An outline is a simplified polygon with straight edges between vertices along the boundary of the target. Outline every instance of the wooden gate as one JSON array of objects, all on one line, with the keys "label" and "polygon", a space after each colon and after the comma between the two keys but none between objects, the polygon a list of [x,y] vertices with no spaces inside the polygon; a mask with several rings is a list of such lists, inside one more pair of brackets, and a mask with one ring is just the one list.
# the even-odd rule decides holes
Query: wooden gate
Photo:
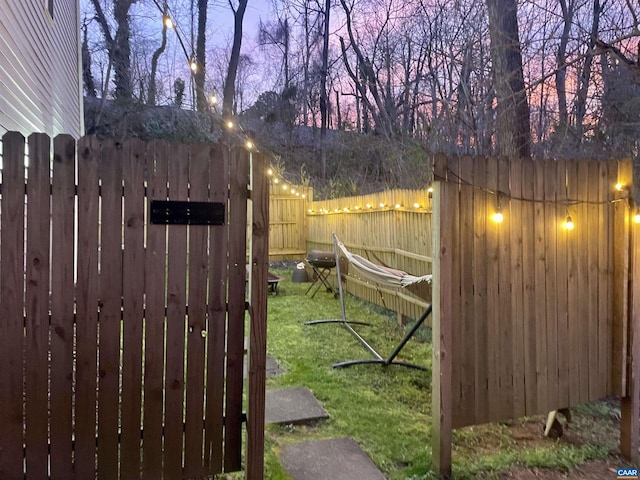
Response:
[{"label": "wooden gate", "polygon": [[[29,137],[26,153],[24,137],[12,132],[3,137],[3,161],[0,203],[0,366],[0,479],[58,479],[201,478],[242,468],[242,423],[247,419],[247,478],[263,478],[264,366],[266,347],[266,310],[268,213],[267,186],[261,157],[252,159],[246,150],[230,151],[224,146],[170,144],[159,142],[100,140],[87,136],[76,143],[69,135],[56,137],[52,156],[49,137],[39,133]],[[243,371],[245,352],[245,312],[249,310],[249,411],[243,413]],[[251,270],[255,286],[246,302],[247,211],[252,212]],[[250,168],[253,163],[255,171],[251,195]]]}]

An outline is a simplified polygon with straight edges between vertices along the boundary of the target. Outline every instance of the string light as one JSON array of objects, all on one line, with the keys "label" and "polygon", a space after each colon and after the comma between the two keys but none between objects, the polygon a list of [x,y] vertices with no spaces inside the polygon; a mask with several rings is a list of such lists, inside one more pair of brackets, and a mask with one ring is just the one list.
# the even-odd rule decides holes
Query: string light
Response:
[{"label": "string light", "polygon": [[209,97],[209,102],[211,106],[215,108],[218,105],[219,101],[218,97],[217,96],[215,93],[211,93]]},{"label": "string light", "polygon": [[501,207],[498,206],[496,210],[493,214],[492,216],[492,220],[497,223],[502,223],[504,219],[504,216],[502,212]]},{"label": "string light", "polygon": [[273,175],[273,171],[270,167],[268,170],[267,168],[267,174],[268,176],[272,176]]},{"label": "string light", "polygon": [[624,185],[621,183],[616,183],[615,187],[615,191],[616,190],[620,192],[624,190]]},{"label": "string light", "polygon": [[637,210],[633,218],[634,223],[639,224],[640,224],[640,212],[638,211]]},{"label": "string light", "polygon": [[569,231],[573,230],[575,227],[574,223],[570,215],[568,214],[563,224],[563,228]]},{"label": "string light", "polygon": [[252,150],[254,148],[254,144],[253,143],[251,140],[247,140],[245,143],[245,147],[249,150]]},{"label": "string light", "polygon": [[233,121],[229,120],[226,122],[226,126],[228,129],[232,129],[234,128],[234,124]]},{"label": "string light", "polygon": [[414,208],[417,209],[421,208],[421,207],[420,203],[416,202],[413,205]]},{"label": "string light", "polygon": [[402,206],[402,204],[398,203],[396,203],[394,207],[396,209],[400,209]]},{"label": "string light", "polygon": [[174,23],[170,16],[167,14],[166,13],[163,17],[163,22],[164,26],[168,29],[172,29],[175,28],[175,24]]}]

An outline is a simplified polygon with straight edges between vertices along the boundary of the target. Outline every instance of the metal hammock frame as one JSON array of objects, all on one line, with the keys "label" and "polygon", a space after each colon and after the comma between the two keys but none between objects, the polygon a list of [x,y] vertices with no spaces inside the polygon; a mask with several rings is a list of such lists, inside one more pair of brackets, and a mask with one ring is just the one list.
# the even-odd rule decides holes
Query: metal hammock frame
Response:
[{"label": "metal hammock frame", "polygon": [[336,262],[336,270],[342,319],[307,321],[304,325],[313,325],[329,323],[341,323],[374,358],[370,359],[362,359],[345,361],[334,364],[332,368],[342,368],[360,364],[380,364],[384,366],[398,365],[426,371],[427,368],[412,363],[395,360],[398,355],[407,343],[414,335],[432,311],[432,303],[430,303],[417,321],[405,335],[390,355],[385,358],[372,347],[351,325],[371,325],[365,322],[347,321],[339,258],[340,252],[358,272],[363,277],[381,285],[403,288],[423,282],[431,283],[432,275],[425,275],[420,277],[414,276],[403,271],[375,264],[361,256],[349,252],[334,233],[333,238],[334,251]]}]

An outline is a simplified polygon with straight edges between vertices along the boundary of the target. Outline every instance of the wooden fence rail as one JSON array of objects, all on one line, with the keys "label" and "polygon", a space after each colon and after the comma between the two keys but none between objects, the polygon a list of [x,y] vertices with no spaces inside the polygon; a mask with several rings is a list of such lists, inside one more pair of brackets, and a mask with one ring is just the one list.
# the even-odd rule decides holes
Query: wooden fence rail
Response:
[{"label": "wooden fence rail", "polygon": [[[250,334],[246,469],[248,478],[263,478],[263,459],[268,221],[267,188],[262,157],[220,146],[149,143],[85,137],[77,142],[68,135],[51,139],[42,133],[29,136],[27,153],[24,137],[12,131],[2,138],[2,178],[0,194],[0,365],[0,479],[142,478],[157,479],[199,478],[242,469],[243,371],[247,326]],[[249,322],[245,322],[246,243],[250,243],[251,287]],[[247,218],[250,169],[254,167],[251,217]],[[247,238],[247,219],[252,225],[252,235]]]}]

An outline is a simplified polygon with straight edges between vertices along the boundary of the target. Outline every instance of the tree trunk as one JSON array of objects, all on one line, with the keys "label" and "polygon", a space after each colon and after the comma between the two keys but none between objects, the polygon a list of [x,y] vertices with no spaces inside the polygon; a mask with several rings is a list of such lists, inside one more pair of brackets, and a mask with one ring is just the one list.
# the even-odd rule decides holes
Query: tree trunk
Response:
[{"label": "tree trunk", "polygon": [[148,90],[148,101],[147,103],[151,106],[155,106],[157,98],[157,89],[156,78],[158,62],[160,56],[164,51],[166,47],[167,41],[167,26],[163,23],[162,34],[162,38],[161,45],[154,51],[151,62],[151,66],[149,83]]},{"label": "tree trunk", "polygon": [[329,39],[329,28],[331,0],[326,0],[325,3],[324,17],[322,63],[321,78],[320,104],[321,116],[320,144],[321,154],[321,178],[326,179],[327,169],[326,138],[328,119],[328,100],[327,87],[328,65]]},{"label": "tree trunk", "polygon": [[232,116],[234,110],[235,94],[235,86],[240,54],[242,40],[243,20],[247,5],[247,0],[240,0],[237,9],[232,8],[234,15],[234,35],[231,53],[226,77],[223,90],[223,97],[222,113],[224,117],[228,118]]},{"label": "tree trunk", "polygon": [[198,0],[198,19],[196,43],[195,59],[197,66],[194,76],[194,80],[196,92],[196,101],[197,111],[202,112],[208,112],[207,98],[205,91],[206,53],[206,34],[207,14],[208,0]]},{"label": "tree trunk", "polygon": [[499,154],[509,157],[529,158],[531,154],[531,134],[529,108],[525,92],[520,44],[517,19],[517,0],[486,0],[488,8],[491,45],[491,55],[494,84],[497,101],[497,150]]}]

